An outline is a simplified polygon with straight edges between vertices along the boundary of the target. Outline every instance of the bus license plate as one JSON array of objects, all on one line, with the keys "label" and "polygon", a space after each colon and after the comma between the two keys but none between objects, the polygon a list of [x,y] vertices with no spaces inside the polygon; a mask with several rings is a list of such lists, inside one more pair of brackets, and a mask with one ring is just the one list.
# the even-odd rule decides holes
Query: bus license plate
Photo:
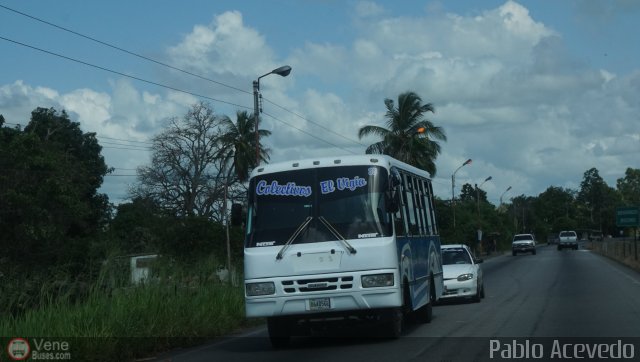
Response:
[{"label": "bus license plate", "polygon": [[309,310],[312,311],[328,310],[331,309],[331,303],[330,298],[316,298],[312,299],[309,299]]}]

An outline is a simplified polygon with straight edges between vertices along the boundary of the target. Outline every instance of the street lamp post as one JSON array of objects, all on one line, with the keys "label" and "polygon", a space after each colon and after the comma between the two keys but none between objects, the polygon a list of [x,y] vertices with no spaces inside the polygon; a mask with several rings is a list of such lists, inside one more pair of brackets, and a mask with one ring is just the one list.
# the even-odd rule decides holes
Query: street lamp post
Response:
[{"label": "street lamp post", "polygon": [[478,218],[478,222],[480,221],[480,217],[479,200],[479,188],[482,187],[483,184],[492,179],[492,176],[488,176],[479,186],[476,184],[475,183],[476,193],[477,208]]},{"label": "street lamp post", "polygon": [[477,232],[478,242],[478,246],[477,250],[481,253],[481,241],[482,237],[481,220],[480,216],[479,199],[479,189],[483,184],[492,179],[492,176],[488,176],[479,186],[475,183],[476,193],[477,208],[478,226]]},{"label": "street lamp post", "polygon": [[503,197],[506,193],[507,192],[510,190],[511,190],[512,187],[510,185],[502,194],[500,197],[500,208],[502,205],[502,201]]},{"label": "street lamp post", "polygon": [[452,183],[452,197],[451,201],[453,213],[453,225],[454,231],[456,226],[455,217],[455,190],[454,192],[455,186],[455,175],[459,169],[466,165],[471,164],[472,160],[473,159],[468,159],[460,166],[455,170],[451,177]]},{"label": "street lamp post", "polygon": [[255,80],[253,82],[254,108],[255,137],[256,145],[256,168],[260,163],[260,156],[259,133],[259,114],[261,110],[259,106],[260,79],[268,75],[272,74],[276,74],[285,77],[289,75],[292,69],[290,66],[286,65],[275,69],[259,77]]}]

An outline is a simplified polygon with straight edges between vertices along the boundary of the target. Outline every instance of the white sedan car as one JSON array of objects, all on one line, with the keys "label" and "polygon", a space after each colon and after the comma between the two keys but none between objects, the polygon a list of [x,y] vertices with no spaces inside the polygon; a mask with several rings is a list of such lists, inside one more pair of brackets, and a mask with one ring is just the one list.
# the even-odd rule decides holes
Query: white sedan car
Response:
[{"label": "white sedan car", "polygon": [[474,258],[468,246],[461,244],[441,245],[442,255],[444,279],[444,292],[441,299],[458,298],[472,298],[473,301],[478,302],[484,297],[484,288],[482,270],[479,264],[484,260]]}]

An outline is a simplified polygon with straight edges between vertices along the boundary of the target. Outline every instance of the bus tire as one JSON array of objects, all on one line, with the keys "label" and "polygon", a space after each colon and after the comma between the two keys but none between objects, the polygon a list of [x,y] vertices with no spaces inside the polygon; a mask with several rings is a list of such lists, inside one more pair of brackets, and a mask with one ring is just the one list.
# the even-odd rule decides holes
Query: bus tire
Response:
[{"label": "bus tire", "polygon": [[403,315],[402,310],[398,308],[390,311],[390,314],[387,319],[382,326],[383,329],[382,333],[386,338],[393,339],[398,339],[401,335],[403,324]]},{"label": "bus tire", "polygon": [[291,336],[291,325],[289,321],[283,318],[272,317],[267,319],[267,326],[269,337],[272,347],[278,349],[287,347],[289,345]]},{"label": "bus tire", "polygon": [[432,320],[432,302],[429,302],[429,303],[425,305],[418,309],[417,314],[417,315],[419,322],[424,323],[430,323]]},{"label": "bus tire", "polygon": [[422,323],[430,323],[432,320],[432,307],[436,301],[435,291],[435,287],[433,275],[430,275],[430,284],[429,288],[430,294],[429,303],[421,307],[417,312],[418,320]]}]

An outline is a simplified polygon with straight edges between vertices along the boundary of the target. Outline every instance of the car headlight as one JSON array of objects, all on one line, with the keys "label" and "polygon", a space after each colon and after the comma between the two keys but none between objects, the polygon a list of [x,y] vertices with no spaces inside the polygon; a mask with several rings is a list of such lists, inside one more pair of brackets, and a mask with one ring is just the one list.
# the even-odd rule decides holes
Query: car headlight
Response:
[{"label": "car headlight", "polygon": [[385,287],[394,285],[394,273],[386,273],[384,274],[365,275],[361,277],[361,281],[362,287],[366,288],[375,287]]},{"label": "car headlight", "polygon": [[245,287],[246,287],[246,292],[247,296],[251,296],[270,295],[275,294],[275,286],[273,282],[259,282],[257,283],[247,283]]},{"label": "car headlight", "polygon": [[473,278],[473,274],[471,273],[465,273],[467,274],[462,274],[457,277],[457,280],[460,281],[464,281],[469,280]]}]

